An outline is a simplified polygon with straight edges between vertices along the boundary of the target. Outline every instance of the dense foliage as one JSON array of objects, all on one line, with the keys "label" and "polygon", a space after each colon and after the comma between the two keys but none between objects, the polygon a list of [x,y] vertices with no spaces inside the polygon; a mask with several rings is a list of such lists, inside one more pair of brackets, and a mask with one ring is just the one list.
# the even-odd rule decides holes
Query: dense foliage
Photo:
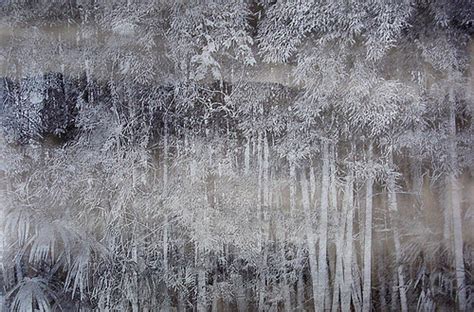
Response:
[{"label": "dense foliage", "polygon": [[1,298],[4,309],[14,311],[305,311],[409,311],[470,310],[474,308],[474,264],[473,95],[472,64],[473,4],[468,0],[391,0],[350,1],[342,0],[233,1],[109,0],[7,0],[0,2],[0,60],[2,75],[0,86],[0,191],[2,242]]}]

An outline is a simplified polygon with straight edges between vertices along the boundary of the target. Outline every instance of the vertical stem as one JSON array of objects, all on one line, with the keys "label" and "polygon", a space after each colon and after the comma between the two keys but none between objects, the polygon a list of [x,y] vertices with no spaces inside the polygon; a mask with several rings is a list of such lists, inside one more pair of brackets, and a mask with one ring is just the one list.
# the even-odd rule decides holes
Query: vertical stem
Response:
[{"label": "vertical stem", "polygon": [[328,204],[329,178],[329,148],[327,142],[323,142],[322,151],[322,156],[323,160],[322,169],[321,197],[320,204],[320,229],[319,246],[318,273],[319,277],[318,282],[318,304],[321,309],[326,307],[325,301],[327,296],[328,290],[327,261],[327,250]]},{"label": "vertical stem", "polygon": [[362,311],[362,300],[361,277],[358,264],[357,261],[357,257],[353,257],[352,260],[352,293],[351,293],[354,309],[356,311]]},{"label": "vertical stem", "polygon": [[380,239],[380,244],[379,242],[380,250],[380,257],[377,262],[378,266],[377,272],[378,270],[379,290],[379,297],[380,307],[381,311],[386,311],[388,310],[387,306],[386,297],[386,288],[385,271],[387,267],[385,262],[384,249],[385,240]]},{"label": "vertical stem", "polygon": [[250,137],[247,137],[246,142],[244,156],[245,174],[249,174],[250,172]]},{"label": "vertical stem", "polygon": [[[270,174],[270,151],[267,134],[265,133],[263,137],[263,188],[264,214],[265,217],[266,211],[270,205],[271,201],[271,197]],[[264,216],[264,220],[265,222],[265,218]]]},{"label": "vertical stem", "polygon": [[290,211],[291,215],[295,215],[296,201],[296,168],[295,163],[292,157],[290,157],[289,160],[290,181],[289,185],[290,187]]},{"label": "vertical stem", "polygon": [[320,301],[318,301],[319,296],[318,291],[318,276],[317,272],[318,268],[317,260],[316,247],[316,238],[312,226],[311,218],[310,199],[308,187],[308,183],[306,177],[306,173],[302,170],[301,177],[301,187],[303,207],[305,215],[306,238],[308,247],[309,267],[311,276],[312,284],[313,295],[314,305],[314,311],[320,311],[322,306]]},{"label": "vertical stem", "polygon": [[[372,254],[372,207],[373,181],[373,177],[370,171],[366,184],[366,207],[364,235],[364,259],[363,282],[363,291],[362,289],[363,297],[363,312],[369,312],[371,309],[371,276]],[[369,143],[368,152],[368,167],[371,171],[373,166],[372,161],[372,143]]]},{"label": "vertical stem", "polygon": [[204,252],[202,251],[198,248],[197,252],[198,254],[197,264],[198,268],[198,273],[197,306],[197,310],[198,312],[202,312],[207,311],[206,285],[206,274],[204,266]]},{"label": "vertical stem", "polygon": [[393,312],[397,312],[398,310],[398,295],[397,297],[398,290],[397,292],[398,284],[398,271],[396,270],[394,271],[393,272],[392,282],[391,301],[391,311]]},{"label": "vertical stem", "polygon": [[[131,294],[132,298],[130,298],[131,303],[133,312],[138,312],[139,310],[139,289],[138,272],[135,270],[133,270],[133,278],[132,276],[133,283],[133,287],[136,289],[133,289],[133,294]],[[132,250],[132,261],[134,261],[137,265],[137,270],[138,268],[138,248],[136,244],[137,243],[133,243]]]},{"label": "vertical stem", "polygon": [[345,226],[344,228],[345,223],[343,219],[347,213],[347,204],[343,203],[341,211],[338,210],[336,176],[336,169],[335,162],[336,158],[335,147],[334,144],[331,148],[330,177],[330,185],[331,213],[336,216],[336,225],[337,229],[335,247],[336,247],[335,264],[335,273],[333,290],[332,311],[339,311],[341,291],[343,281],[343,241]]},{"label": "vertical stem", "polygon": [[450,203],[452,214],[455,259],[456,277],[459,310],[465,312],[467,308],[466,303],[465,272],[464,262],[463,245],[462,222],[460,198],[459,189],[459,185],[456,171],[458,167],[457,158],[456,128],[455,111],[455,99],[453,90],[450,90],[449,99],[449,132],[450,136],[449,151],[449,159],[452,167],[449,176],[449,186],[451,193],[451,203]]},{"label": "vertical stem", "polygon": [[[396,194],[396,183],[394,174],[390,174],[388,178],[388,202],[389,210],[391,218],[393,230],[393,234],[395,249],[395,259],[397,268],[398,282],[398,289],[400,298],[401,310],[403,312],[408,312],[406,293],[404,282],[403,265],[401,262],[402,254],[401,246],[399,230],[399,216],[397,199]],[[391,146],[388,155],[389,166],[393,168],[393,154]]]},{"label": "vertical stem", "polygon": [[412,155],[412,160],[410,165],[412,173],[412,186],[413,184],[412,190],[421,201],[422,190],[423,188],[422,163],[422,162],[418,155]]},{"label": "vertical stem", "polygon": [[[290,311],[292,310],[291,301],[291,296],[289,284],[287,276],[286,271],[284,272],[283,273],[283,277],[282,281],[283,285],[282,286],[283,298],[284,310],[286,311]],[[282,260],[285,266],[286,262],[285,241],[282,242],[281,254]]]},{"label": "vertical stem", "polygon": [[[297,296],[296,301],[297,299],[297,304],[295,310],[298,311],[304,311],[304,305],[305,291],[305,287],[303,279],[303,273],[302,269],[299,273],[298,271],[297,290]],[[313,284],[314,286],[314,281]]]},{"label": "vertical stem", "polygon": [[[261,272],[265,272],[264,268],[266,267],[267,254],[267,250],[264,239],[265,233],[263,216],[263,212],[265,204],[265,196],[266,198],[265,189],[266,189],[264,180],[265,168],[265,149],[263,141],[264,141],[264,135],[260,131],[257,135],[257,147],[258,169],[258,193],[257,197],[258,203],[258,218],[260,221],[260,229],[259,238],[260,248],[262,252],[263,256],[262,257]],[[266,309],[266,304],[265,300],[266,296],[266,277],[263,273],[259,277],[258,287],[259,291],[258,308],[260,312]]]},{"label": "vertical stem", "polygon": [[446,208],[443,212],[444,221],[443,226],[443,238],[445,245],[449,251],[450,254],[452,254],[452,242],[453,222],[452,218],[453,216],[451,206],[452,198],[451,200],[452,194],[450,186],[451,182],[450,181],[450,175],[446,179],[446,187],[444,191],[440,196],[440,199]]},{"label": "vertical stem", "polygon": [[[5,251],[5,237],[3,227],[4,226],[0,227],[0,263],[3,271],[3,266],[4,262],[3,256]],[[5,299],[3,291],[3,289],[0,289],[0,311],[6,311],[5,303]],[[0,220],[5,220],[4,208],[2,206],[2,209],[0,209]],[[3,272],[2,273],[2,278],[3,276]]]},{"label": "vertical stem", "polygon": [[319,185],[315,174],[315,169],[316,168],[312,167],[310,169],[309,181],[310,189],[310,195],[311,193],[310,199],[311,203],[316,203],[318,199],[318,197],[317,190]]},{"label": "vertical stem", "polygon": [[[165,217],[163,227],[163,246],[162,244],[163,252],[163,258],[164,276],[165,284],[164,303],[164,307],[167,308],[169,304],[168,283],[168,270],[169,266],[168,261],[168,256],[169,224],[168,215],[165,210]],[[168,121],[166,116],[164,117],[163,150],[163,189],[165,194],[167,194],[168,188],[168,160],[169,154],[168,139]]]},{"label": "vertical stem", "polygon": [[263,191],[263,157],[262,140],[262,136],[259,132],[257,135],[257,146],[256,151],[257,149],[258,170],[258,175],[257,179],[258,187],[258,192],[257,196],[258,204],[258,214],[257,214],[260,218],[262,211],[262,205],[263,197],[262,199]]},{"label": "vertical stem", "polygon": [[219,308],[219,300],[220,294],[217,286],[218,280],[217,273],[215,273],[213,279],[213,295],[211,311],[213,312],[217,312]]},{"label": "vertical stem", "polygon": [[349,312],[351,309],[351,298],[352,272],[352,257],[353,247],[353,170],[351,165],[349,171],[346,182],[344,194],[345,195],[344,202],[345,209],[346,213],[345,250],[343,261],[344,268],[343,275],[343,283],[341,299],[341,312]]}]

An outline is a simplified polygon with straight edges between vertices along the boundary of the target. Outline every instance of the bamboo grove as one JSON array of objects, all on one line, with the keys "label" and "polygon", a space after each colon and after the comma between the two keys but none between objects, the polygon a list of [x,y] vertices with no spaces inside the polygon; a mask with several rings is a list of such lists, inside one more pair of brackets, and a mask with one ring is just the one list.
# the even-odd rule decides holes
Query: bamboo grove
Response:
[{"label": "bamboo grove", "polygon": [[0,59],[2,78],[0,85],[0,168],[2,256],[0,300],[5,311],[470,311],[473,307],[474,225],[473,135],[472,126],[473,92],[472,67],[473,3],[467,0],[261,1],[8,0],[0,2]]}]

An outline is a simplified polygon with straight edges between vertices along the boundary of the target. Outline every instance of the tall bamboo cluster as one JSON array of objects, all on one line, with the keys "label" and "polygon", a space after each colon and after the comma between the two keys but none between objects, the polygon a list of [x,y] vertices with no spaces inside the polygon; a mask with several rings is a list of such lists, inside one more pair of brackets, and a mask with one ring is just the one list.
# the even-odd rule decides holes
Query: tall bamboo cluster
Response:
[{"label": "tall bamboo cluster", "polygon": [[8,1],[0,7],[2,16],[1,58],[3,77],[0,86],[0,176],[2,231],[1,305],[11,311],[395,311],[472,310],[473,227],[472,130],[472,21],[469,2],[417,1],[277,1],[209,1],[205,2],[131,1]]}]

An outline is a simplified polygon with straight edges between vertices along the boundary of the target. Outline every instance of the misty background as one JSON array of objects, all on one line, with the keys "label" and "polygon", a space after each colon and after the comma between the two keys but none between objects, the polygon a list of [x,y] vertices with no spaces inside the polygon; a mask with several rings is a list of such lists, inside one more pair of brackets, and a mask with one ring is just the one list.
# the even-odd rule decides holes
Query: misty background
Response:
[{"label": "misty background", "polygon": [[4,311],[469,311],[473,309],[474,224],[473,133],[473,2],[466,0],[278,1],[256,0],[221,1],[113,0],[5,0],[0,2],[0,181],[1,258],[0,299]]}]

